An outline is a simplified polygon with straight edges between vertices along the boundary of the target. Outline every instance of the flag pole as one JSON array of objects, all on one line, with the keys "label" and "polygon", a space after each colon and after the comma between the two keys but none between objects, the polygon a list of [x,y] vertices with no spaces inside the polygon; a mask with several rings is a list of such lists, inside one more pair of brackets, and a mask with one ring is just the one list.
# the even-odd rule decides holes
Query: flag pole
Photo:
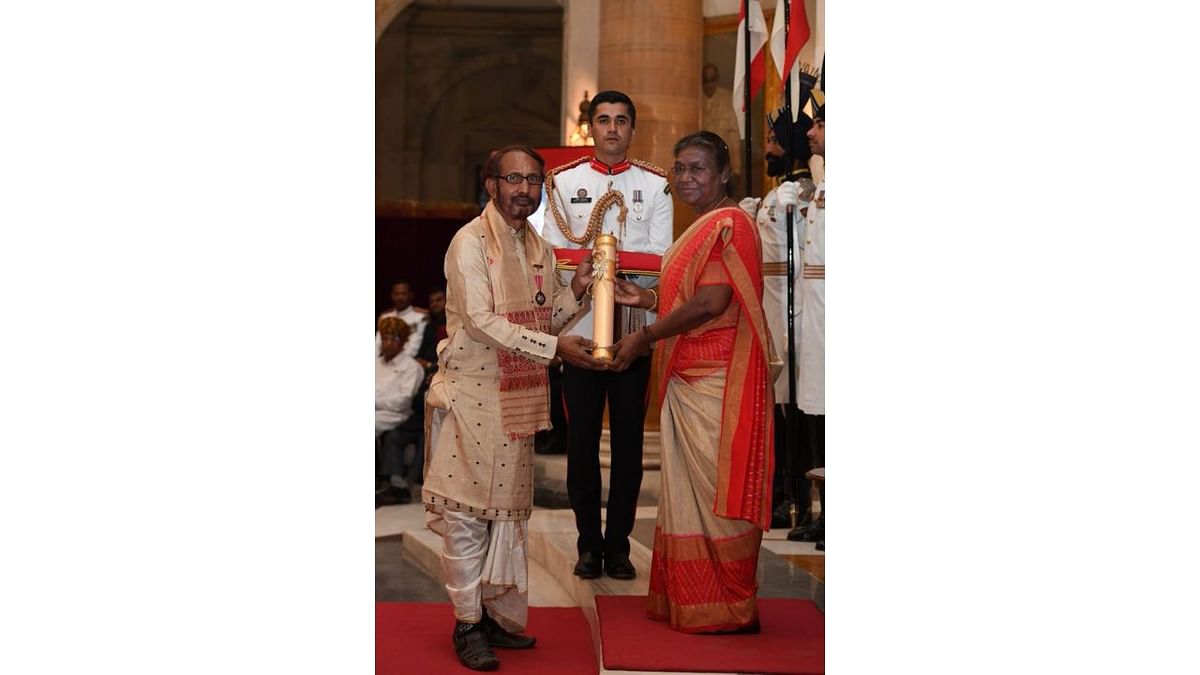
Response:
[{"label": "flag pole", "polygon": [[[799,466],[798,429],[799,419],[796,392],[795,354],[796,350],[795,319],[795,260],[794,209],[790,206],[786,212],[787,278],[787,348],[788,390],[789,400],[785,408],[785,427],[786,489],[790,505],[789,512],[791,529],[796,529],[799,518],[799,482],[797,471]],[[794,118],[791,106],[792,92],[791,71],[783,73],[784,85],[784,96],[785,136],[783,140],[789,159],[794,162],[792,155],[794,126]],[[790,25],[790,0],[783,0],[784,18],[784,42],[786,46]],[[792,167],[786,167],[789,174]]]},{"label": "flag pole", "polygon": [[745,18],[743,39],[744,47],[744,106],[743,124],[745,156],[744,167],[747,197],[753,196],[751,162],[752,151],[751,138],[751,82],[752,78],[750,26],[751,20],[749,5],[749,0],[742,0],[743,7],[742,12]]}]

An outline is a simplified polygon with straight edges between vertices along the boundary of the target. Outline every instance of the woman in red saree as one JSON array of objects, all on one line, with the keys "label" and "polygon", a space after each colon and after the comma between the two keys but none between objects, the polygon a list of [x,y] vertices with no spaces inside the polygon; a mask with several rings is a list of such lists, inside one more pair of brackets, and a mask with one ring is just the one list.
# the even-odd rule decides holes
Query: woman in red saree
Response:
[{"label": "woman in red saree", "polygon": [[761,247],[755,223],[724,193],[730,175],[728,146],[718,135],[703,130],[680,139],[675,145],[674,188],[681,199],[695,210],[697,218],[665,255],[659,288],[647,291],[627,282],[618,282],[616,302],[658,310],[657,322],[620,340],[611,368],[622,369],[660,340],[653,367],[661,403],[662,481],[647,605],[648,615],[686,633],[758,631],[756,570],[762,535],[769,525],[774,401],[769,364],[771,344],[762,303]]}]

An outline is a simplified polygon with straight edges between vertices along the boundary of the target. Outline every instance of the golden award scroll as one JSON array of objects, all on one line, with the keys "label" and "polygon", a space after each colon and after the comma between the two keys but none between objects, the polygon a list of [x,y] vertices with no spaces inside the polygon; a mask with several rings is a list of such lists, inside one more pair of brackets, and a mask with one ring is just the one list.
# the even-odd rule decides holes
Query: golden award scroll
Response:
[{"label": "golden award scroll", "polygon": [[594,357],[602,361],[609,361],[613,358],[610,349],[613,344],[614,314],[615,302],[614,294],[615,290],[614,282],[616,270],[617,237],[611,234],[601,234],[596,236],[592,255],[593,267],[592,302]]}]

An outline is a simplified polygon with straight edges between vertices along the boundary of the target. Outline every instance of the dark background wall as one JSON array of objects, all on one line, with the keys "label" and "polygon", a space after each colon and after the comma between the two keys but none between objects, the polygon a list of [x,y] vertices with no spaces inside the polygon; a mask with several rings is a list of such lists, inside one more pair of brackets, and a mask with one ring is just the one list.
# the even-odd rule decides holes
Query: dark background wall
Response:
[{"label": "dark background wall", "polygon": [[391,307],[390,294],[391,285],[398,279],[407,279],[413,284],[414,304],[420,307],[427,307],[428,293],[437,288],[444,288],[445,282],[443,271],[445,254],[454,233],[476,215],[472,213],[458,215],[447,213],[424,215],[408,215],[393,213],[376,215],[375,247],[376,291],[376,316]]},{"label": "dark background wall", "polygon": [[443,268],[445,252],[455,231],[479,213],[480,184],[478,174],[491,149],[516,142],[538,147],[559,145],[563,11],[556,0],[518,0],[501,7],[494,3],[470,7],[419,1],[407,6],[388,26],[376,44],[376,313],[390,308],[390,286],[396,278],[412,281],[416,306],[427,307],[428,292],[444,285]]},{"label": "dark background wall", "polygon": [[561,7],[547,0],[546,7],[511,7],[505,9],[438,7],[416,3],[403,10],[385,31],[376,45],[376,204],[390,204],[409,199],[425,202],[475,202],[476,167],[482,164],[490,150],[511,143],[524,143],[537,147],[558,145],[561,92],[563,15]]}]

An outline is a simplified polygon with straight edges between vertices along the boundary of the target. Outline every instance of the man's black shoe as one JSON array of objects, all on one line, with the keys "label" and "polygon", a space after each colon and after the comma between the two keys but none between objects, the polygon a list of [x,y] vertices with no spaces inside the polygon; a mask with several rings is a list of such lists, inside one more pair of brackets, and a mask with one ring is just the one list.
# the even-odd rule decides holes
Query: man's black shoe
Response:
[{"label": "man's black shoe", "polygon": [[575,566],[573,572],[575,575],[585,579],[591,579],[600,577],[603,571],[602,556],[591,552],[585,552],[580,554],[579,560]]},{"label": "man's black shoe", "polygon": [[627,580],[636,578],[636,571],[629,559],[628,555],[623,555],[615,558],[608,559],[605,564],[605,571],[608,576],[615,579]]},{"label": "man's black shoe", "polygon": [[799,526],[790,531],[786,538],[791,541],[814,542],[820,541],[824,539],[824,528],[822,520],[807,526]]},{"label": "man's black shoe", "polygon": [[458,621],[453,633],[453,640],[457,656],[462,664],[468,668],[475,670],[486,671],[495,670],[500,666],[499,661],[489,647],[488,640],[483,629],[480,624],[471,624]]},{"label": "man's black shoe", "polygon": [[776,529],[790,528],[791,526],[789,507],[789,503],[785,502],[773,509],[772,513],[771,528]]},{"label": "man's black shoe", "polygon": [[825,551],[825,542],[823,538],[821,541],[816,542],[815,546],[816,550],[823,551]]},{"label": "man's black shoe", "polygon": [[490,647],[508,649],[523,649],[532,648],[536,642],[536,638],[530,636],[514,634],[504,629],[493,619],[485,613],[480,624]]},{"label": "man's black shoe", "polygon": [[412,498],[410,491],[406,488],[395,486],[390,486],[386,494],[393,498],[395,504],[411,504]]}]

